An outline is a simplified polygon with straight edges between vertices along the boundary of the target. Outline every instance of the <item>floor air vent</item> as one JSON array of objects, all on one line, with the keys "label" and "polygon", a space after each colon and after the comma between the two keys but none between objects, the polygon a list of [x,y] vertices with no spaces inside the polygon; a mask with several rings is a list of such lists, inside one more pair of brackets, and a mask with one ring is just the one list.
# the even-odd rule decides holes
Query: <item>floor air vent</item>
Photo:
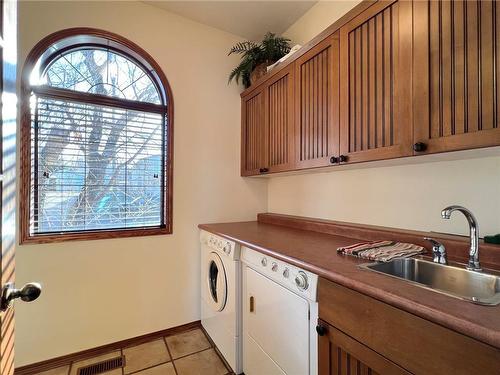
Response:
[{"label": "floor air vent", "polygon": [[123,356],[118,357],[107,360],[87,366],[79,368],[77,374],[80,375],[94,375],[99,374],[119,368],[123,367],[125,361]]}]

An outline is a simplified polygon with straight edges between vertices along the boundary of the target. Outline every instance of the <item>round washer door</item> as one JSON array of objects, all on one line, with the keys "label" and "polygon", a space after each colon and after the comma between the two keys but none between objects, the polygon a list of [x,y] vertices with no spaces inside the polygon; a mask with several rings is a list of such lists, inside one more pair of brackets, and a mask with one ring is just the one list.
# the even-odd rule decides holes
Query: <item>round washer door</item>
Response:
[{"label": "round washer door", "polygon": [[216,252],[211,252],[208,257],[207,268],[207,285],[209,293],[209,302],[214,311],[222,311],[225,306],[227,298],[227,284],[226,273],[220,256]]}]

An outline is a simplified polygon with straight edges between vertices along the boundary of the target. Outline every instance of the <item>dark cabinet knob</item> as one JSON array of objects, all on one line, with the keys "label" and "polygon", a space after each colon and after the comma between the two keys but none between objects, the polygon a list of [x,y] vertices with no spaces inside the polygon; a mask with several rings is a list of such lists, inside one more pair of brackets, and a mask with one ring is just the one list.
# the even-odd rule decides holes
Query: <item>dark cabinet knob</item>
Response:
[{"label": "dark cabinet knob", "polygon": [[340,155],[338,159],[339,159],[339,162],[344,163],[342,162],[346,162],[348,161],[348,157],[345,155]]},{"label": "dark cabinet knob", "polygon": [[427,147],[428,146],[424,143],[422,142],[418,142],[413,145],[413,150],[416,152],[421,152],[426,151]]},{"label": "dark cabinet knob", "polygon": [[260,168],[260,173],[266,173],[270,170],[268,168]]},{"label": "dark cabinet knob", "polygon": [[319,324],[316,327],[316,331],[319,336],[323,336],[327,333],[327,329],[326,327]]},{"label": "dark cabinet knob", "polygon": [[339,162],[338,157],[332,156],[330,159],[330,163],[333,164],[335,164]]}]

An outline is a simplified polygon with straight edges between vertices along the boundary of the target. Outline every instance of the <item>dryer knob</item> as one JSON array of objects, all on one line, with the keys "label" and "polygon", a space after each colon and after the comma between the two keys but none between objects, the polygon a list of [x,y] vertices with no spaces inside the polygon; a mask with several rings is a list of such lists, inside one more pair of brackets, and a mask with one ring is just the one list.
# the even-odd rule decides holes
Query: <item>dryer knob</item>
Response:
[{"label": "dryer knob", "polygon": [[284,278],[288,278],[289,276],[289,269],[287,268],[286,267],[283,271],[283,276]]},{"label": "dryer knob", "polygon": [[267,265],[267,260],[266,258],[262,258],[261,262],[262,266],[266,267]]},{"label": "dryer knob", "polygon": [[302,271],[299,271],[299,272],[295,278],[295,283],[297,287],[301,290],[306,290],[308,287],[308,278],[306,274]]},{"label": "dryer knob", "polygon": [[273,261],[272,266],[271,268],[273,272],[277,272],[278,268],[278,264],[274,262]]}]

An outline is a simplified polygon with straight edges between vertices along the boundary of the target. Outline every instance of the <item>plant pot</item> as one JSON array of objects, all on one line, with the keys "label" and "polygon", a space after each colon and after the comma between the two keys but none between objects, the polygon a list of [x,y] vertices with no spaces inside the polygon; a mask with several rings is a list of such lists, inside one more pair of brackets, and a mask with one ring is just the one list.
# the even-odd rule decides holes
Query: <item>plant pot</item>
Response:
[{"label": "plant pot", "polygon": [[258,65],[257,65],[250,75],[250,81],[252,85],[260,78],[266,74],[268,64],[266,63],[262,63]]}]

